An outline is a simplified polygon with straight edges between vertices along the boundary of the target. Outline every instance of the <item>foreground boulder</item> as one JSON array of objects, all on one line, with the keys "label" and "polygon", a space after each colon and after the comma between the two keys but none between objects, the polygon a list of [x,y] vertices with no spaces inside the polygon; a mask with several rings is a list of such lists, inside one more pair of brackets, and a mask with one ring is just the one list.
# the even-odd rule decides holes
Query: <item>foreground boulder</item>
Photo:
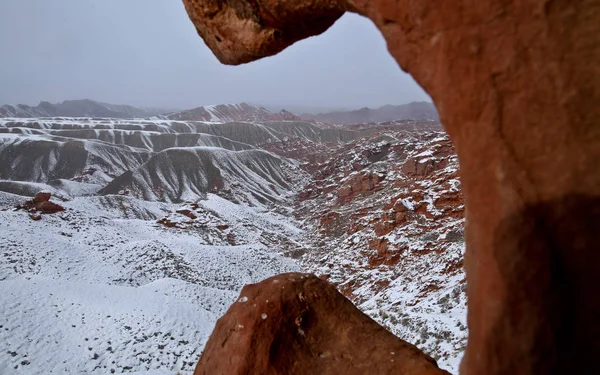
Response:
[{"label": "foreground boulder", "polygon": [[271,374],[318,375],[400,374],[405,375],[443,375],[449,373],[438,368],[435,361],[414,346],[396,337],[360,311],[330,284],[310,274],[290,273],[276,276],[255,284],[245,286],[238,299],[218,322],[207,344],[195,371],[194,375],[267,375]]},{"label": "foreground boulder", "polygon": [[298,40],[322,33],[347,10],[369,17],[382,33],[392,56],[432,97],[455,146],[460,161],[462,190],[466,201],[466,245],[465,266],[467,277],[469,339],[460,373],[471,375],[589,373],[590,359],[600,351],[600,298],[596,298],[600,272],[600,162],[600,19],[599,0],[446,1],[368,0],[184,0],[189,16],[210,49],[224,63],[239,64],[277,53]]}]

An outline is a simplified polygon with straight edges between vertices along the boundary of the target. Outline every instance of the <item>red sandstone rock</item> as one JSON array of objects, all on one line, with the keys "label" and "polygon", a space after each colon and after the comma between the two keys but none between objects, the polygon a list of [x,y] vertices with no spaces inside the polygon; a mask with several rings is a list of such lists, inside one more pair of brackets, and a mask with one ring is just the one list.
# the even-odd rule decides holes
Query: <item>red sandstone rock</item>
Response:
[{"label": "red sandstone rock", "polygon": [[167,218],[166,217],[158,220],[157,219],[157,223],[162,225],[168,228],[174,228],[178,227],[178,223],[171,221]]},{"label": "red sandstone rock", "polygon": [[395,222],[388,219],[390,218],[387,217],[382,217],[374,226],[374,230],[377,236],[384,236],[391,232],[396,226]]},{"label": "red sandstone rock", "polygon": [[417,176],[422,177],[426,176],[437,170],[443,169],[447,166],[447,162],[445,159],[425,158],[411,158],[406,161],[402,167],[402,171],[407,175],[413,175]]},{"label": "red sandstone rock", "polygon": [[383,238],[375,238],[370,240],[369,241],[369,248],[377,251],[377,255],[380,257],[387,253],[389,246],[389,242],[387,239]]},{"label": "red sandstone rock", "polygon": [[401,213],[402,212],[407,212],[408,210],[408,209],[401,199],[397,199],[394,204],[392,208],[393,212]]},{"label": "red sandstone rock", "polygon": [[45,214],[52,214],[66,210],[65,209],[65,208],[55,203],[47,201],[36,204],[36,209],[42,213]]},{"label": "red sandstone rock", "polygon": [[320,226],[324,232],[325,232],[330,236],[336,237],[340,236],[348,230],[347,219],[343,217],[337,212],[332,211],[321,217]]},{"label": "red sandstone rock", "polygon": [[589,373],[589,360],[600,350],[599,299],[595,298],[600,266],[598,247],[600,240],[600,126],[600,16],[598,0],[449,1],[365,0],[266,0],[261,2],[236,0],[184,0],[187,10],[200,35],[223,63],[238,64],[277,53],[297,40],[322,33],[346,11],[354,11],[370,18],[384,35],[389,51],[403,69],[409,72],[433,98],[442,120],[456,147],[461,166],[462,188],[468,205],[465,267],[468,279],[469,313],[469,342],[460,372],[466,375]]},{"label": "red sandstone rock", "polygon": [[191,210],[186,208],[184,208],[176,210],[176,212],[185,216],[193,220],[195,220],[197,217]]},{"label": "red sandstone rock", "polygon": [[[65,208],[55,203],[49,201],[51,198],[51,193],[44,192],[40,192],[32,199],[27,201],[20,207],[28,211],[33,214],[34,213],[39,212],[43,214],[52,214],[66,210]],[[33,215],[36,217],[34,220],[38,220],[42,217],[37,218],[40,215]]]},{"label": "red sandstone rock", "polygon": [[199,375],[277,375],[281,374],[310,375],[357,375],[370,374],[441,375],[449,373],[438,368],[434,360],[412,345],[405,342],[393,335],[361,312],[332,286],[325,281],[310,274],[291,273],[279,275],[256,284],[245,286],[238,299],[218,322],[205,348],[194,374]]},{"label": "red sandstone rock", "polygon": [[338,190],[338,198],[341,200],[348,201],[355,195],[369,193],[377,189],[377,185],[386,177],[376,172],[368,172],[364,171],[350,176]]},{"label": "red sandstone rock", "polygon": [[33,199],[33,203],[36,204],[47,202],[49,201],[51,197],[51,193],[47,192],[38,192]]}]

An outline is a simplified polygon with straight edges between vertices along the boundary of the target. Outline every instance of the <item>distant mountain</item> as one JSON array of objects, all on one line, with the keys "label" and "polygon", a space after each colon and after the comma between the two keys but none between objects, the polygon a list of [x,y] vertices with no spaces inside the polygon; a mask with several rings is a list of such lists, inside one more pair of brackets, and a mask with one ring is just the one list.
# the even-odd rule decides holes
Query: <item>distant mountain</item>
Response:
[{"label": "distant mountain", "polygon": [[410,119],[419,120],[427,119],[430,120],[439,120],[438,113],[434,105],[428,102],[413,102],[408,104],[393,106],[395,105],[387,105],[376,109],[364,108],[352,111],[344,111],[316,114],[302,114],[300,117],[304,120],[310,121],[312,120],[335,125],[365,123],[376,123]]},{"label": "distant mountain", "polygon": [[253,103],[251,102],[248,104],[259,107],[263,107],[272,112],[278,112],[283,109],[287,111],[291,112],[295,114],[313,114],[334,112],[338,112],[351,111],[357,107],[351,106],[332,106],[306,105],[290,103],[281,104],[257,103]]},{"label": "distant mountain", "polygon": [[166,112],[157,108],[147,109],[141,109],[136,107],[125,105],[116,105],[94,101],[87,99],[81,100],[70,100],[55,104],[45,101],[41,102],[38,106],[31,106],[20,104],[15,106],[11,105],[4,105],[0,106],[0,117],[14,117],[21,118],[44,117],[84,117],[117,118],[137,118],[154,116]]},{"label": "distant mountain", "polygon": [[188,121],[226,122],[247,121],[300,121],[299,117],[287,111],[283,110],[277,113],[273,113],[265,108],[253,106],[245,103],[239,104],[227,104],[204,106],[188,110],[166,114],[162,117],[169,120]]}]

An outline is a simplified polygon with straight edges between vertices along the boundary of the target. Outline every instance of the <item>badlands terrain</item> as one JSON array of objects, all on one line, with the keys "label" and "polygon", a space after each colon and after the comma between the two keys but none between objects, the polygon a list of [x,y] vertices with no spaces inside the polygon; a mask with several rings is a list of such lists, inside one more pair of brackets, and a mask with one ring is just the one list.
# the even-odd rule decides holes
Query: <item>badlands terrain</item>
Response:
[{"label": "badlands terrain", "polygon": [[[359,308],[399,337],[415,344],[435,358],[440,366],[456,374],[466,340],[466,296],[462,263],[464,247],[464,207],[458,176],[458,160],[432,106],[425,103],[341,113],[297,116],[287,111],[275,112],[247,104],[209,106],[176,112],[111,105],[85,100],[35,106],[0,106],[0,335],[0,374],[94,373],[191,374],[214,325],[238,295],[242,286],[286,271],[312,272],[332,283]],[[47,202],[24,203],[43,190],[61,210],[46,210]]]}]

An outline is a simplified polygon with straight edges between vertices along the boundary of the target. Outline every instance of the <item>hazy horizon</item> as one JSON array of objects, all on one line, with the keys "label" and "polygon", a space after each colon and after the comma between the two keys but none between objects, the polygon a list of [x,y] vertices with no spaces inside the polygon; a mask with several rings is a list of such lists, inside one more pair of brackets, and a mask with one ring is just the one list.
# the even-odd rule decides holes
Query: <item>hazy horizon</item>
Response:
[{"label": "hazy horizon", "polygon": [[213,104],[251,103],[275,109],[305,108],[313,111],[351,110],[365,107],[376,108],[387,104],[398,105],[416,101],[432,101],[408,74],[402,72],[387,50],[382,36],[369,20],[356,15],[345,15],[327,33],[299,42],[276,56],[241,66],[224,66],[216,59],[197,34],[186,14],[181,1],[157,0],[151,3],[141,0],[116,1],[60,0],[49,2],[45,0],[4,0],[0,5],[0,49],[4,52],[0,72],[0,104],[25,104],[34,106],[43,100],[55,103],[67,100],[88,99],[114,104],[173,109],[186,109]]},{"label": "hazy horizon", "polygon": [[[233,105],[245,103],[252,106],[265,108],[271,112],[278,112],[285,110],[298,115],[307,114],[318,114],[336,112],[345,112],[359,110],[367,106],[357,107],[333,107],[311,106],[290,104],[284,105],[274,105],[268,104],[247,102],[233,103],[222,103],[204,104],[200,106],[185,108],[173,108],[157,106],[137,106],[127,103],[111,103],[90,98],[80,98],[78,99],[67,99],[56,102],[49,102],[52,104],[59,104],[66,101],[90,100],[95,102],[112,105],[127,105],[141,109],[147,110],[154,109],[164,110],[164,113],[183,111],[193,109],[198,107],[223,104],[228,105]],[[405,103],[391,104],[386,104],[367,108],[373,109],[378,109],[389,105],[394,106],[399,106],[416,102],[426,102],[432,104],[431,100],[424,100],[420,101],[413,101]],[[19,105],[24,104],[33,107],[37,106],[45,101],[41,101],[35,104],[19,103],[0,103],[0,106],[5,105]]]}]

